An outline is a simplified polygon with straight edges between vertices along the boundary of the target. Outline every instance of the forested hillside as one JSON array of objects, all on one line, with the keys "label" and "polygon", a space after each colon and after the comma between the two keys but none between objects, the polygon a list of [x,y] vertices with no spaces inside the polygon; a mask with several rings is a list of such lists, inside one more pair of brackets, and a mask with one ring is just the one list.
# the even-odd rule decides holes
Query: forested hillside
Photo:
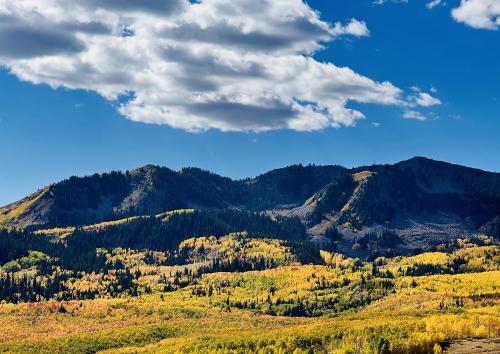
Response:
[{"label": "forested hillside", "polygon": [[[157,352],[162,353],[190,352],[197,353],[261,352],[374,353],[437,353],[451,340],[470,337],[490,338],[500,335],[498,308],[500,281],[500,249],[491,238],[482,238],[482,246],[465,240],[449,245],[439,251],[408,257],[378,258],[370,262],[348,257],[333,250],[322,250],[305,239],[305,227],[296,219],[273,219],[263,216],[233,212],[183,211],[83,228],[46,230],[36,233],[0,230],[0,322],[4,329],[0,337],[0,352],[31,353]],[[249,231],[234,232],[244,227]]]},{"label": "forested hillside", "polygon": [[406,242],[406,249],[412,250],[462,237],[472,237],[483,234],[499,239],[498,218],[500,214],[500,174],[483,171],[422,158],[415,158],[394,165],[378,165],[348,169],[338,166],[292,166],[272,171],[254,178],[237,181],[195,168],[188,168],[177,171],[150,165],[126,172],[114,172],[80,178],[76,177],[46,187],[21,201],[0,209],[0,225],[17,228],[40,229],[59,227],[81,226],[131,217],[157,214],[173,210],[190,208],[209,210],[237,209],[252,212],[265,212],[271,215],[297,216],[307,228],[314,240],[330,241],[322,236],[335,227],[352,245],[358,236],[367,233],[380,234],[383,229],[390,229]]},{"label": "forested hillside", "polygon": [[334,166],[292,166],[246,180],[236,181],[194,168],[175,171],[154,166],[81,178],[74,177],[41,190],[23,200],[1,209],[0,224],[0,352],[10,353],[151,353],[266,353],[407,354],[442,353],[451,342],[465,338],[499,338],[500,256],[498,219],[500,214],[499,175],[418,158],[390,166],[373,166],[350,169]]}]

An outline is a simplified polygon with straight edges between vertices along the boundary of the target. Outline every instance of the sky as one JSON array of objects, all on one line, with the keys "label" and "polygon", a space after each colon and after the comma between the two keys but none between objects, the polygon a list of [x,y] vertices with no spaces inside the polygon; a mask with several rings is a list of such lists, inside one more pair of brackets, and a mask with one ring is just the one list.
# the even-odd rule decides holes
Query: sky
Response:
[{"label": "sky", "polygon": [[309,0],[205,0],[189,2],[185,0],[81,0],[77,3],[60,0],[0,0],[0,206],[16,201],[43,186],[71,176],[129,169],[151,163],[177,169],[193,165],[233,178],[251,177],[272,169],[298,163],[339,164],[348,167],[378,163],[393,163],[419,155],[492,171],[500,172],[500,4],[499,0]]}]

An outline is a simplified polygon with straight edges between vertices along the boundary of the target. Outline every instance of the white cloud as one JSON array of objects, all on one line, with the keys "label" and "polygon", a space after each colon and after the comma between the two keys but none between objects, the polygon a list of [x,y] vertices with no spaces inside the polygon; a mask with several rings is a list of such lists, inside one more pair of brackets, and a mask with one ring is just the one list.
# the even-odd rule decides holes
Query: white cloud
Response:
[{"label": "white cloud", "polygon": [[387,3],[408,3],[408,0],[374,0],[373,3],[373,4],[378,5],[383,5]]},{"label": "white cloud", "polygon": [[426,5],[427,8],[431,9],[437,6],[443,5],[446,3],[442,0],[433,0],[429,2]]},{"label": "white cloud", "polygon": [[500,26],[500,0],[461,0],[460,6],[452,10],[452,15],[455,20],[477,29],[482,29],[497,30]]},{"label": "white cloud", "polygon": [[[374,3],[372,4],[379,5],[383,5],[389,3],[396,3],[396,4],[400,3],[404,3],[404,4],[408,3],[408,0],[376,0],[372,2]],[[444,0],[432,0],[426,4],[426,7],[430,9],[440,5],[444,5],[446,4]]]},{"label": "white cloud", "polygon": [[405,112],[404,111],[403,118],[408,119],[412,119],[422,121],[428,120],[426,119],[428,118],[421,113],[417,111],[410,110]]},{"label": "white cloud", "polygon": [[429,107],[437,105],[440,105],[442,102],[438,99],[434,97],[427,93],[421,92],[415,98],[415,103],[420,106],[425,107]]},{"label": "white cloud", "polygon": [[349,69],[317,61],[311,56],[329,42],[345,36],[369,36],[366,23],[353,19],[345,24],[330,24],[321,20],[319,14],[301,0],[206,0],[195,2],[184,0],[148,0],[140,2],[131,0],[83,0],[76,3],[60,0],[0,0],[0,63],[21,79],[35,83],[44,83],[51,86],[94,91],[111,101],[119,100],[118,110],[127,118],[145,123],[164,124],[190,131],[217,129],[224,131],[263,131],[277,129],[308,131],[332,127],[351,126],[364,117],[363,113],[349,107],[350,101],[386,105],[405,105],[401,90],[388,82],[376,82]]},{"label": "white cloud", "polygon": [[359,21],[355,19],[351,19],[351,20],[347,25],[343,25],[339,22],[337,22],[332,30],[332,34],[335,36],[350,35],[358,37],[370,36],[370,33],[364,21]]},{"label": "white cloud", "polygon": [[[500,26],[500,0],[460,0],[460,5],[452,10],[451,13],[455,21],[463,23],[473,28],[482,29],[497,30]],[[425,5],[428,9],[432,9],[438,6],[446,6],[447,4],[445,0],[429,0]],[[390,3],[408,3],[408,0],[374,0],[373,5],[382,5]]]},{"label": "white cloud", "polygon": [[[411,107],[419,106],[424,107],[429,107],[443,104],[442,103],[441,100],[432,96],[428,93],[422,91],[420,87],[415,85],[411,87],[410,86],[410,90],[414,92],[414,94],[408,97],[408,106]],[[433,93],[437,93],[437,89],[432,86],[430,90]]]}]

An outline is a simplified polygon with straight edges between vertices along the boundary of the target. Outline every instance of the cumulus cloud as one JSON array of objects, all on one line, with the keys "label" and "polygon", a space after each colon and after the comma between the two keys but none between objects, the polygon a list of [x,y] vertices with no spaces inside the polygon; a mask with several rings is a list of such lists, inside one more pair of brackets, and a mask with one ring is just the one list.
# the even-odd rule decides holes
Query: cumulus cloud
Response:
[{"label": "cumulus cloud", "polygon": [[[437,98],[432,96],[428,93],[421,91],[420,87],[416,86],[412,86],[411,89],[414,93],[414,94],[408,97],[408,106],[411,107],[419,106],[424,107],[429,107],[443,104],[442,103],[441,100]],[[435,87],[431,87],[430,91],[433,93],[437,93],[437,89]]]},{"label": "cumulus cloud", "polygon": [[415,120],[424,121],[428,118],[421,113],[417,111],[409,110],[405,112],[404,111],[403,118],[407,119],[411,119]]},{"label": "cumulus cloud", "polygon": [[370,36],[370,33],[365,22],[363,21],[359,21],[355,19],[351,19],[351,21],[346,25],[340,24],[342,23],[337,22],[331,32],[335,36],[350,35],[358,37]]},{"label": "cumulus cloud", "polygon": [[193,2],[185,0],[83,0],[76,3],[64,0],[0,0],[0,63],[23,80],[52,86],[95,91],[109,100],[119,102],[118,111],[131,120],[156,124],[165,124],[190,131],[217,129],[224,131],[263,131],[277,129],[309,131],[331,127],[352,126],[365,115],[349,106],[351,102],[404,106],[406,102],[400,89],[388,82],[377,82],[350,69],[315,60],[312,55],[330,42],[346,36],[369,36],[369,30],[364,22],[354,19],[347,22],[331,24],[321,20],[320,15],[301,0],[205,0]]},{"label": "cumulus cloud", "polygon": [[481,29],[497,30],[500,26],[500,1],[496,0],[461,0],[460,6],[452,10],[452,15],[455,20],[474,28]]},{"label": "cumulus cloud", "polygon": [[438,99],[434,97],[427,93],[421,92],[415,97],[415,101],[417,105],[424,107],[432,107],[430,106],[440,105],[442,102]]}]

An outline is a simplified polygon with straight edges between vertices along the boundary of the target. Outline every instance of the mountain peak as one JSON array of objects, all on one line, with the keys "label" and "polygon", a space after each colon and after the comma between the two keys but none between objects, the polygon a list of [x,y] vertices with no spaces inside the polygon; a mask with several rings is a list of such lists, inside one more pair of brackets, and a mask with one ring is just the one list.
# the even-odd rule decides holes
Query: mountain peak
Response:
[{"label": "mountain peak", "polygon": [[148,164],[140,167],[138,167],[129,171],[131,173],[137,172],[142,173],[148,173],[156,171],[160,169],[161,169],[161,167],[157,165],[152,164]]},{"label": "mountain peak", "polygon": [[415,156],[411,158],[400,162],[395,164],[396,165],[402,165],[421,164],[426,164],[441,163],[448,164],[445,162],[441,161],[422,156]]}]

